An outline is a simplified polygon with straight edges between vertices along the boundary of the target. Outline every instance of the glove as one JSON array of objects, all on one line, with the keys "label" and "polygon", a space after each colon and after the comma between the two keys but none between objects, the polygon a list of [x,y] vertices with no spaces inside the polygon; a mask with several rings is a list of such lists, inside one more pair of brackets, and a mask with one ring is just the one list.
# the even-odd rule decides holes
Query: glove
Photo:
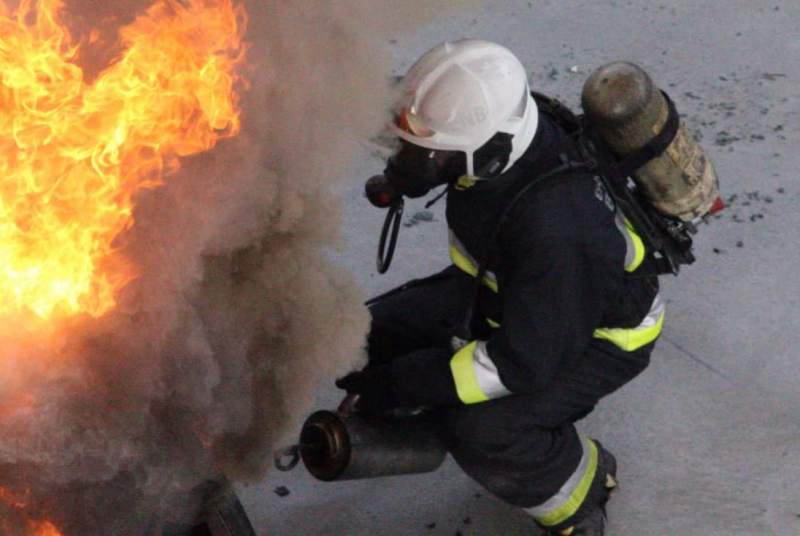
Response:
[{"label": "glove", "polygon": [[392,388],[392,375],[390,366],[386,365],[367,367],[361,371],[351,373],[335,382],[338,388],[360,395],[357,406],[373,413],[379,414],[388,412],[398,406],[398,402]]},{"label": "glove", "polygon": [[387,412],[397,407],[419,407],[456,406],[461,405],[449,365],[450,353],[446,350],[434,348],[418,350],[395,359],[388,365],[369,366],[365,370],[352,373],[336,381],[336,386],[349,392],[361,395],[357,406],[376,413]]}]

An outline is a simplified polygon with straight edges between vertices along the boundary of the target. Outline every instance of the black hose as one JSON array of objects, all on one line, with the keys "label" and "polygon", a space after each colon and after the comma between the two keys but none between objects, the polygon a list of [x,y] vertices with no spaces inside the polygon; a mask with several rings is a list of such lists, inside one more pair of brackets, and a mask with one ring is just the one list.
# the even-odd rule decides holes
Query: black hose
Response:
[{"label": "black hose", "polygon": [[[377,269],[380,274],[384,274],[389,269],[395,250],[404,208],[404,202],[401,200],[390,207],[385,220],[381,234],[379,243],[377,261]],[[389,238],[388,249],[387,246],[387,238]]]}]

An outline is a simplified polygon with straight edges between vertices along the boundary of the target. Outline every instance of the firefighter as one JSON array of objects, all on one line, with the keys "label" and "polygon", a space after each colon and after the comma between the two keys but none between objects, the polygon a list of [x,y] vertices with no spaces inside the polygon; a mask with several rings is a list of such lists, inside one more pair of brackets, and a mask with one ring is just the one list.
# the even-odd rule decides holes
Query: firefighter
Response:
[{"label": "firefighter", "polygon": [[420,406],[435,408],[442,420],[446,445],[461,468],[490,492],[529,513],[549,535],[604,535],[606,501],[616,484],[616,459],[601,443],[578,433],[574,423],[592,411],[598,401],[644,371],[665,317],[656,277],[641,270],[647,255],[642,242],[610,196],[602,179],[580,162],[584,153],[550,106],[531,95],[524,66],[510,51],[494,43],[472,39],[439,45],[422,56],[408,71],[393,127],[400,143],[384,171],[388,184],[405,197],[421,197],[440,185],[447,189],[446,208],[451,266],[436,275],[407,284],[371,304],[372,325],[368,340],[369,365],[338,380],[336,386],[361,396],[362,408],[377,412]]}]

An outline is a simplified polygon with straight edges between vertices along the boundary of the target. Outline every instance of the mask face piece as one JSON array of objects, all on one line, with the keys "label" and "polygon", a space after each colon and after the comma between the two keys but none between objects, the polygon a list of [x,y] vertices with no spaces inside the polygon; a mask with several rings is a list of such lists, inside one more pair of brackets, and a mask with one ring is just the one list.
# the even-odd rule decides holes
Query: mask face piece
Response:
[{"label": "mask face piece", "polygon": [[432,189],[438,186],[455,182],[458,178],[466,173],[466,154],[459,151],[435,150],[421,147],[404,140],[400,140],[400,148],[396,154],[389,158],[385,174],[387,179],[400,194],[412,198],[424,196]]}]

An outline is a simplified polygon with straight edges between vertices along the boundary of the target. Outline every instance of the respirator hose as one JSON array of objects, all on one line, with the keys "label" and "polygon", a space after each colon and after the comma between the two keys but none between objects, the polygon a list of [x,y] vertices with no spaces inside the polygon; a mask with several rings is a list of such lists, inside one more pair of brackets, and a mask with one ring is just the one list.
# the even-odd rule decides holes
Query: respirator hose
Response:
[{"label": "respirator hose", "polygon": [[377,261],[377,269],[380,274],[386,273],[390,266],[395,250],[404,208],[404,203],[402,198],[390,207],[385,220],[381,234],[379,243]]}]

